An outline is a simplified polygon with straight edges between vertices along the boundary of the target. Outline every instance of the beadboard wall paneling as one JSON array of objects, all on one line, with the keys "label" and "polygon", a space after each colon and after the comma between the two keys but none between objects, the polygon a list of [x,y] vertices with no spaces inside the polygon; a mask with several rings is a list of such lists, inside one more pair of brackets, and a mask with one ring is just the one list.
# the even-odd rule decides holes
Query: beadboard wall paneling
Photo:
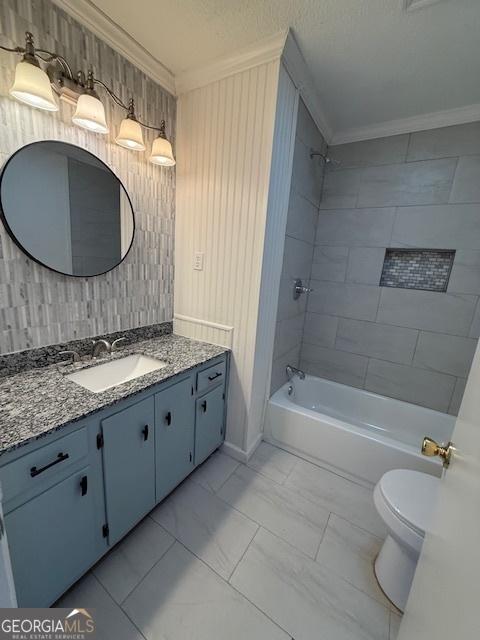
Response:
[{"label": "beadboard wall paneling", "polygon": [[[128,152],[113,142],[124,113],[102,94],[110,130],[108,136],[100,136],[71,125],[73,107],[60,101],[60,111],[54,114],[34,109],[13,100],[8,95],[18,57],[0,50],[0,159],[2,166],[11,154],[25,144],[42,139],[62,140],[84,147],[107,163],[123,182],[132,200],[136,218],[136,236],[130,253],[119,267],[104,275],[90,278],[73,278],[54,273],[29,260],[14,244],[0,223],[0,354],[118,331],[170,320],[173,314],[173,245],[175,202],[175,169],[156,167],[148,162],[148,148],[154,132],[146,133],[147,151],[140,153]],[[0,33],[2,45],[10,46],[23,45],[25,30],[31,30],[38,46],[59,52],[71,62],[75,70],[92,64],[96,74],[110,84],[125,102],[134,95],[138,114],[151,123],[166,118],[168,135],[174,139],[176,100],[101,40],[48,0],[3,0],[0,4]]]},{"label": "beadboard wall paneling", "polygon": [[[175,264],[175,315],[233,327],[233,354],[228,403],[227,441],[239,450],[244,450],[247,418],[250,408],[259,300],[277,91],[280,60],[261,65],[183,94],[178,98],[177,201]],[[202,323],[192,322],[188,331],[189,337],[202,339],[204,328]],[[205,252],[204,269],[200,271],[193,270],[193,256],[196,251]]]},{"label": "beadboard wall paneling", "polygon": [[251,450],[262,432],[266,406],[269,395],[275,334],[271,327],[275,327],[280,286],[289,200],[299,100],[299,92],[282,64],[280,69],[270,181],[261,283],[255,355],[253,369],[252,396],[247,424],[246,443],[246,451]]}]

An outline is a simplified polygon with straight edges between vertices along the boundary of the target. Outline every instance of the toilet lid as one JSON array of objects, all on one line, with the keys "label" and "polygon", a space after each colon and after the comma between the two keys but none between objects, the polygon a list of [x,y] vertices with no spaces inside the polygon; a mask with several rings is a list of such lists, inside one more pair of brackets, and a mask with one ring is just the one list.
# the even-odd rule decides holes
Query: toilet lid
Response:
[{"label": "toilet lid", "polygon": [[399,519],[423,536],[429,526],[440,480],[430,475],[416,471],[399,469],[385,473],[379,483],[381,492],[387,504]]}]

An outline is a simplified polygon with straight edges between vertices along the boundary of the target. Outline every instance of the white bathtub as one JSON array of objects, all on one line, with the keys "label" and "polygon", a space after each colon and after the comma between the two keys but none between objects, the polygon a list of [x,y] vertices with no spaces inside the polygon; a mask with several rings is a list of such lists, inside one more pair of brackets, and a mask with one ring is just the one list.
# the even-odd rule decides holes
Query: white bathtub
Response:
[{"label": "white bathtub", "polygon": [[[345,476],[375,484],[387,470],[399,468],[413,469],[441,476],[442,468],[439,460],[422,456],[420,450],[423,437],[427,435],[439,442],[449,441],[456,418],[439,412],[323,379],[307,375],[304,381],[295,376],[291,383],[287,383],[270,398],[266,415],[264,439]],[[293,388],[292,393],[288,394],[290,384]]]}]

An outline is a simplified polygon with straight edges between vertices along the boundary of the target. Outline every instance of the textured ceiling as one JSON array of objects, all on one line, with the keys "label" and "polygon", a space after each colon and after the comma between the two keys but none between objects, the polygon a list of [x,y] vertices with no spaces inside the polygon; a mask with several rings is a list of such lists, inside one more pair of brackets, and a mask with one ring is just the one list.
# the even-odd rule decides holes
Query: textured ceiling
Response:
[{"label": "textured ceiling", "polygon": [[404,12],[404,0],[134,0],[91,0],[175,74],[194,68],[254,43],[287,27],[292,28],[312,74],[328,120],[336,131],[480,103],[480,0],[441,0],[414,11]]}]

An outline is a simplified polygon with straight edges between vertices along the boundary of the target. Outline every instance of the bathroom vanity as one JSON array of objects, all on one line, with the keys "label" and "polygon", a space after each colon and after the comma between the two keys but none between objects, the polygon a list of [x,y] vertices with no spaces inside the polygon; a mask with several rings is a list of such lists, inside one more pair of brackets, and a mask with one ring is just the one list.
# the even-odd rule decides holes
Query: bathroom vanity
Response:
[{"label": "bathroom vanity", "polygon": [[67,378],[73,367],[60,368],[55,365],[21,372],[0,380],[1,422],[0,480],[3,490],[5,520],[19,607],[48,607],[221,444],[224,438],[229,354],[224,348],[170,335],[134,344],[109,357],[119,361],[129,355],[138,354],[163,360],[162,368],[99,393],[93,393]]}]

